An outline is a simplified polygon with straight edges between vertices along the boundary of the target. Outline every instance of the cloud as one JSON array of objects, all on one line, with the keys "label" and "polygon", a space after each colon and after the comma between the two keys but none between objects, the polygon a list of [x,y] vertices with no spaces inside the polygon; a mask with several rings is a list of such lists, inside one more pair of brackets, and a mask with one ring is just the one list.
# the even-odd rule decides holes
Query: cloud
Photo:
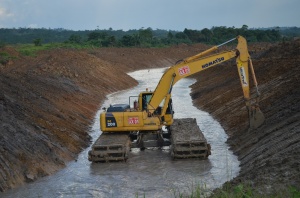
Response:
[{"label": "cloud", "polygon": [[0,7],[0,18],[3,19],[10,17],[13,17],[14,15],[14,14],[5,9],[6,8]]},{"label": "cloud", "polygon": [[226,0],[226,3],[221,3],[221,0],[210,1],[204,0],[191,0],[187,1],[179,0],[104,0],[6,0],[0,0],[0,25],[7,28],[16,27],[38,27],[63,28],[76,30],[93,29],[97,28],[104,29],[108,28],[129,30],[127,29],[137,29],[143,27],[147,27],[163,29],[182,30],[185,28],[192,29],[197,29],[210,28],[214,26],[241,27],[245,24],[252,27],[291,26],[299,26],[299,14],[298,9],[300,5],[300,0],[255,0],[251,1],[241,0]]},{"label": "cloud", "polygon": [[26,27],[31,28],[38,28],[38,25],[36,24],[30,24]]}]

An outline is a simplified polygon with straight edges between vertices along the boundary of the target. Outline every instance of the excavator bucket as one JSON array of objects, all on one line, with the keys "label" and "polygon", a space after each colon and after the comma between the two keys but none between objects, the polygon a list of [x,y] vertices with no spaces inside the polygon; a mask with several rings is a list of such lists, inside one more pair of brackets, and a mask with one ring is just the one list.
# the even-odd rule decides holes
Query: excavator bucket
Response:
[{"label": "excavator bucket", "polygon": [[254,107],[253,106],[249,112],[250,125],[250,129],[256,129],[261,126],[264,122],[265,121],[265,117],[264,115],[258,106]]}]

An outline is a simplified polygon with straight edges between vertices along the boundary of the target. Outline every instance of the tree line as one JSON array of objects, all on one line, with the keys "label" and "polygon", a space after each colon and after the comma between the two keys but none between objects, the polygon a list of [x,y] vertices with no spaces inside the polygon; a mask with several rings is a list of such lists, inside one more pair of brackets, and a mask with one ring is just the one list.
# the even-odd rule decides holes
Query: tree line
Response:
[{"label": "tree line", "polygon": [[114,30],[110,28],[107,30],[91,30],[77,31],[61,29],[49,29],[43,28],[39,29],[25,28],[12,29],[0,28],[0,45],[11,44],[25,44],[32,43],[36,46],[49,43],[64,43],[80,45],[91,45],[97,47],[109,47],[113,46],[118,47],[159,47],[172,45],[182,43],[190,44],[195,43],[218,44],[240,35],[241,35],[247,38],[248,42],[276,42],[295,37],[299,37],[300,33],[300,28],[296,27],[286,28],[277,27],[271,28],[250,29],[247,25],[244,25],[240,28],[222,26],[202,29],[202,30],[185,29],[182,31],[176,31],[147,28],[143,28],[136,30],[130,30],[126,31],[120,30]]}]

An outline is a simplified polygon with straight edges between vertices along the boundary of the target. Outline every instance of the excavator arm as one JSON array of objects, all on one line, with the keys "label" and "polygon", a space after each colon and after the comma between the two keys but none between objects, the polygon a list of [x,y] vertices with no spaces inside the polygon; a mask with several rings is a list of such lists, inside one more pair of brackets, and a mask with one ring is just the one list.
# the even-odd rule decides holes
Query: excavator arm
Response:
[{"label": "excavator arm", "polygon": [[[247,43],[244,37],[238,36],[237,38],[233,39],[222,44],[211,48],[203,52],[191,57],[187,58],[183,60],[179,63],[175,65],[170,67],[164,74],[160,80],[155,90],[151,99],[148,104],[148,114],[152,115],[161,102],[165,100],[162,112],[162,117],[165,113],[166,107],[171,96],[172,89],[175,83],[181,79],[215,66],[226,61],[236,58],[236,63],[244,96],[249,114],[250,128],[256,128],[260,126],[264,121],[264,117],[258,106],[258,98],[255,103],[256,104],[251,104],[249,78],[249,62],[251,70],[254,83],[257,89],[257,83],[254,71],[249,53],[248,54]],[[236,49],[219,53],[207,55],[216,50],[223,45],[236,39],[238,40],[238,44]]]}]

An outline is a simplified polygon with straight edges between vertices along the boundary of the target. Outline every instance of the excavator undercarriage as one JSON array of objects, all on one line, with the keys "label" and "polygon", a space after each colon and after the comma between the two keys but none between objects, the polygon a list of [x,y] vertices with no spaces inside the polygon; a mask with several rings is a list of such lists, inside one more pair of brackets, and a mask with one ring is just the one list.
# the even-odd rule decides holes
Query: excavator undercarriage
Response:
[{"label": "excavator undercarriage", "polygon": [[140,133],[136,132],[130,133],[102,133],[100,136],[92,146],[92,148],[89,152],[89,160],[95,162],[102,162],[125,161],[128,159],[131,148],[139,148],[142,150],[153,147],[162,147],[169,146],[172,159],[178,159],[193,158],[206,159],[211,154],[210,150],[210,146],[207,142],[203,134],[200,130],[195,118],[185,118],[183,119],[174,119],[173,125],[166,131],[154,131],[150,133]]}]

